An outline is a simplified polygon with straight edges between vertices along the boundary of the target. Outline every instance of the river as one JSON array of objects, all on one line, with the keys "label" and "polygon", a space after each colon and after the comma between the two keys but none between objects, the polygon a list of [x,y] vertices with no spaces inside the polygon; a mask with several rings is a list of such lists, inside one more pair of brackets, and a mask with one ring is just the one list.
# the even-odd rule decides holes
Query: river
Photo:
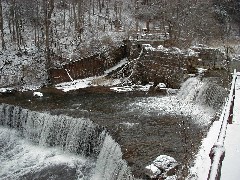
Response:
[{"label": "river", "polygon": [[[199,86],[200,80],[191,80],[186,86],[184,90],[182,89],[178,95],[166,95],[154,94],[143,92],[130,92],[118,93],[110,91],[106,88],[93,87],[72,92],[64,93],[52,88],[42,88],[43,97],[33,97],[32,92],[28,92],[5,95],[0,95],[0,102],[22,107],[34,112],[36,111],[58,117],[63,114],[76,119],[84,118],[100,126],[105,127],[110,138],[115,140],[121,149],[122,157],[127,163],[131,170],[133,175],[138,178],[147,179],[144,172],[144,167],[150,164],[158,155],[168,155],[175,158],[180,164],[179,173],[179,177],[183,178],[187,176],[188,170],[201,143],[201,141],[215,115],[216,111],[209,107],[202,106],[195,97],[200,93],[204,86]],[[50,172],[56,173],[55,179],[61,176],[60,170],[64,172],[71,179],[81,179],[80,177],[87,179],[95,173],[97,164],[93,157],[88,157],[85,153],[82,157],[72,154],[68,157],[75,157],[76,161],[69,162],[70,166],[55,162],[56,164],[50,168]],[[6,136],[6,134],[13,134],[13,141],[12,145],[28,149],[31,145],[40,152],[43,147],[45,152],[37,157],[48,159],[48,153],[52,151],[53,157],[60,155],[67,156],[59,150],[51,149],[43,144],[32,144],[26,138],[20,139],[17,130],[1,129],[1,138]],[[41,173],[37,173],[33,176],[37,178],[36,174],[43,179],[47,176],[46,169]],[[29,150],[25,149],[22,161],[26,160],[31,148]],[[32,175],[27,172],[21,176],[31,180]],[[6,158],[7,150],[0,152],[0,156]],[[10,169],[4,167],[6,171],[1,174],[3,179],[5,173],[9,173]],[[190,97],[191,91],[195,99],[186,100],[186,97]],[[81,169],[82,173],[76,173],[76,169]],[[199,87],[194,89],[191,87],[196,87],[197,82]],[[8,141],[6,137],[2,143]],[[10,161],[5,159],[6,164]],[[192,101],[198,102],[194,104]],[[43,169],[46,167],[41,165]],[[182,93],[188,91],[186,94]]]}]

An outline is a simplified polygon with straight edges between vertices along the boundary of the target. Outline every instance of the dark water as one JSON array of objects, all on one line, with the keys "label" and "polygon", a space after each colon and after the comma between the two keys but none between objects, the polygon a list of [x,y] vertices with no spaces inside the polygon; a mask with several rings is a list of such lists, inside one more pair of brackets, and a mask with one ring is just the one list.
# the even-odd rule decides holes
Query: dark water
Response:
[{"label": "dark water", "polygon": [[[191,118],[183,115],[169,114],[168,113],[162,114],[155,110],[144,111],[134,104],[137,102],[146,101],[150,98],[157,98],[161,99],[161,96],[155,95],[150,95],[143,92],[133,93],[122,93],[120,94],[108,91],[95,89],[81,90],[74,92],[64,93],[50,89],[43,89],[44,98],[37,98],[32,96],[32,92],[18,93],[11,95],[0,96],[0,102],[18,105],[32,110],[43,111],[48,111],[55,115],[62,114],[68,115],[74,117],[87,117],[91,120],[100,125],[105,126],[114,139],[120,144],[123,154],[123,158],[126,159],[129,165],[132,169],[133,174],[137,177],[145,178],[143,168],[158,156],[164,154],[174,157],[181,165],[181,172],[182,176],[186,176],[189,165],[200,144],[203,135],[207,128],[198,124],[192,122]],[[53,171],[59,169],[56,167],[52,167]],[[64,170],[64,166],[58,167]],[[74,171],[74,169],[70,169],[69,171]]]}]

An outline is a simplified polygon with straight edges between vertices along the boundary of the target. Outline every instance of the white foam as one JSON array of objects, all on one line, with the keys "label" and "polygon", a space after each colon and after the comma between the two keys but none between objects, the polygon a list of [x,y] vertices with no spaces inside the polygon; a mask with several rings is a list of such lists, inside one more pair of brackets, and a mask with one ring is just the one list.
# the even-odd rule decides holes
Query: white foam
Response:
[{"label": "white foam", "polygon": [[205,91],[207,86],[208,87],[207,83],[203,82],[196,78],[191,78],[185,82],[180,90],[177,95],[173,95],[161,97],[153,97],[143,98],[129,105],[132,111],[140,111],[147,115],[152,112],[156,112],[160,115],[172,114],[173,115],[180,115],[187,116],[192,118],[194,123],[204,126],[210,124],[211,120],[215,115],[215,110],[211,107],[205,104],[203,99]]},{"label": "white foam", "polygon": [[[28,173],[33,173],[36,169],[36,171],[40,171],[45,168],[56,165],[66,165],[80,170],[86,163],[91,162],[86,158],[81,156],[77,156],[60,150],[60,148],[56,147],[52,148],[48,148],[35,145],[24,139],[20,138],[19,134],[17,131],[6,128],[0,127],[0,138],[1,136],[0,142],[1,146],[0,157],[0,179],[9,179],[13,180],[18,178]],[[76,172],[81,173],[80,171]]]}]

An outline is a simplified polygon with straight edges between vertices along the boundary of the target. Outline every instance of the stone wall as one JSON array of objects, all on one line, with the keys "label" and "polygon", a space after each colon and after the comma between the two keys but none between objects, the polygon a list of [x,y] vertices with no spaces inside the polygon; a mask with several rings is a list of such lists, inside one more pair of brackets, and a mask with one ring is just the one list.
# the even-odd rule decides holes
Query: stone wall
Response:
[{"label": "stone wall", "polygon": [[191,49],[198,53],[198,57],[200,61],[195,65],[199,67],[214,69],[216,68],[220,69],[226,66],[226,58],[225,54],[218,49],[217,48],[201,47],[195,47]]},{"label": "stone wall", "polygon": [[189,67],[189,62],[191,59],[190,57],[186,57],[180,54],[164,53],[165,52],[153,51],[147,51],[149,52],[144,52],[143,56],[141,57],[137,63],[137,67],[135,73],[134,71],[133,79],[136,83],[142,82],[140,83],[145,84],[149,82],[154,82],[154,84],[163,83],[165,83],[168,87],[175,88],[179,88],[181,83],[184,79],[185,78],[185,74],[187,74]]},{"label": "stone wall", "polygon": [[101,54],[99,54],[73,62],[68,62],[70,63],[65,64],[60,68],[56,68],[50,69],[49,74],[50,72],[50,81],[54,84],[64,82],[71,81],[71,77],[74,81],[76,79],[80,79],[88,77],[102,75],[104,72],[106,70],[113,66],[128,55],[126,48],[126,46],[122,46],[119,48],[114,49],[110,52],[106,52]]}]

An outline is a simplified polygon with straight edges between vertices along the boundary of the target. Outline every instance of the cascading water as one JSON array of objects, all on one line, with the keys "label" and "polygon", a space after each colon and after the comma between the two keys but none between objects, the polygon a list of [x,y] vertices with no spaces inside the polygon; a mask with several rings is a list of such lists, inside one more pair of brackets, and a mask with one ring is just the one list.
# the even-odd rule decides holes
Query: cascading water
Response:
[{"label": "cascading water", "polygon": [[[0,157],[1,161],[0,168],[0,179],[19,179],[19,177],[29,179],[44,179],[48,178],[55,179],[102,179],[106,180],[119,179],[126,179],[133,178],[127,164],[122,158],[121,148],[110,136],[105,129],[93,123],[88,119],[81,119],[73,118],[61,115],[55,116],[45,113],[41,113],[32,111],[15,106],[4,104],[0,106]],[[65,176],[61,176],[61,172],[65,172]]]},{"label": "cascading water", "polygon": [[219,109],[225,101],[226,94],[226,90],[215,82],[213,80],[207,79],[200,80],[200,78],[196,77],[192,78],[190,78],[183,83],[181,88],[178,94],[178,99],[180,99],[183,103],[187,104],[188,103],[193,103],[205,106],[208,106],[215,109]]},{"label": "cascading water", "polygon": [[121,180],[125,179],[129,180],[133,179],[131,175],[130,169],[127,167],[127,163],[125,161],[121,160],[122,156],[122,154],[120,146],[116,143],[110,143],[112,142],[112,138],[108,135],[105,139],[103,145],[102,150],[99,155],[95,169],[94,175],[91,180],[103,180],[107,179],[116,180]]},{"label": "cascading water", "polygon": [[151,112],[156,112],[160,115],[168,114],[179,115],[187,116],[192,118],[194,123],[202,125],[208,125],[211,121],[211,119],[215,116],[216,110],[218,110],[222,105],[226,96],[226,90],[220,86],[215,83],[215,82],[208,79],[201,80],[199,77],[193,77],[195,78],[190,78],[185,81],[182,86],[177,95],[173,95],[162,97],[150,97],[146,99],[142,99],[137,102],[133,103],[129,105],[133,111],[140,111],[148,115]]}]

